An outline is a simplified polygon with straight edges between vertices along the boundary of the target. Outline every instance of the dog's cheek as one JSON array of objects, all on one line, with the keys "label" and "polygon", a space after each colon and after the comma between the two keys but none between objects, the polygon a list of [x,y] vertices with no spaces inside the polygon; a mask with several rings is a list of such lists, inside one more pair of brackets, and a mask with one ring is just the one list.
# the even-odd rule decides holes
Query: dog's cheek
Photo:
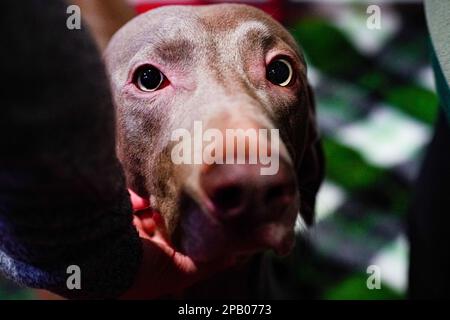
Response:
[{"label": "dog's cheek", "polygon": [[154,167],[157,163],[160,152],[157,145],[161,140],[161,131],[164,125],[165,120],[158,111],[161,107],[157,104],[153,104],[149,105],[149,102],[135,98],[122,101],[121,107],[117,109],[117,123],[116,127],[118,144],[117,147],[119,159],[123,165],[126,174],[128,186],[130,188],[142,197],[148,198],[152,193],[153,179],[159,177],[154,174]]},{"label": "dog's cheek", "polygon": [[322,146],[318,131],[316,120],[316,109],[314,95],[310,86],[308,84],[305,97],[307,114],[304,116],[307,121],[305,124],[305,141],[304,139],[305,148],[297,170],[301,198],[300,201],[300,212],[306,224],[310,225],[314,223],[315,209],[315,202],[317,193],[324,178],[325,164]]},{"label": "dog's cheek", "polygon": [[171,160],[169,151],[171,149],[167,147],[153,159],[149,165],[151,168],[147,178],[148,184],[148,189],[155,203],[151,203],[161,214],[164,219],[169,236],[172,238],[180,222],[181,211],[180,208],[182,184],[180,178],[179,180],[180,174]]},{"label": "dog's cheek", "polygon": [[315,213],[315,202],[317,193],[324,178],[324,164],[323,153],[320,141],[318,141],[311,146],[311,150],[305,154],[302,165],[299,172],[300,181],[300,185],[299,187],[301,196],[300,203],[300,212],[307,225],[313,225]]},{"label": "dog's cheek", "polygon": [[144,198],[148,198],[149,195],[147,191],[146,185],[145,168],[144,170],[142,148],[139,147],[139,141],[134,141],[133,138],[128,135],[125,128],[119,126],[117,129],[117,155],[125,173],[127,187],[133,190],[135,193]]}]

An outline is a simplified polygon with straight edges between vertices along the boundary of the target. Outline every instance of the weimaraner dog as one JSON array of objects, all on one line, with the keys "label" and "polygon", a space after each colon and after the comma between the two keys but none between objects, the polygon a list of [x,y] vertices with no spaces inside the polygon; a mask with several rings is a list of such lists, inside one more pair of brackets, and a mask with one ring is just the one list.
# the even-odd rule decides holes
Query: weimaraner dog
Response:
[{"label": "weimaraner dog", "polygon": [[[153,208],[161,213],[168,238],[180,251],[199,261],[210,261],[218,257],[231,256],[240,262],[237,266],[202,283],[182,294],[192,297],[253,297],[249,278],[259,266],[253,259],[268,248],[282,255],[289,253],[294,244],[294,227],[299,217],[307,226],[313,222],[315,197],[323,176],[323,160],[316,127],[313,95],[307,82],[305,61],[294,39],[282,26],[260,10],[244,5],[223,4],[207,6],[169,6],[156,9],[131,20],[114,35],[104,53],[117,111],[117,152],[124,169],[129,188],[142,198],[149,199]],[[262,163],[176,163],[173,158],[173,150],[176,144],[172,134],[181,128],[192,134],[199,121],[205,129],[212,129],[225,134],[226,129],[278,129],[280,140],[277,144],[265,137],[268,154],[279,154],[279,166],[275,174],[261,175]],[[212,144],[226,153],[231,152],[227,144]],[[245,147],[250,150],[249,139]]]}]

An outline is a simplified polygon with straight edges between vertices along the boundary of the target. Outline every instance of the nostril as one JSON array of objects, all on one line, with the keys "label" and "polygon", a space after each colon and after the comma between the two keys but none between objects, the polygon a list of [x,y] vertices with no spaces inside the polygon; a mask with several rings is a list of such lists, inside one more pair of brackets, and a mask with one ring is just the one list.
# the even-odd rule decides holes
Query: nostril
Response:
[{"label": "nostril", "polygon": [[268,188],[264,198],[266,204],[269,204],[277,202],[280,203],[290,201],[295,192],[295,187],[289,184],[279,184]]},{"label": "nostril", "polygon": [[244,199],[243,192],[242,188],[240,186],[233,185],[229,186],[222,187],[215,191],[211,199],[218,210],[227,215],[233,215],[233,211],[237,211],[242,205]]}]

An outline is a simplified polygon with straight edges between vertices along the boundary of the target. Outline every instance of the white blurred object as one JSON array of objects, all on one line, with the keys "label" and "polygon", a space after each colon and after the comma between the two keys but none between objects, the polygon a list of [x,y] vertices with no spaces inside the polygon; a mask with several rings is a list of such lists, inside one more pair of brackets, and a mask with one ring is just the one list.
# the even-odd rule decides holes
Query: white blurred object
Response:
[{"label": "white blurred object", "polygon": [[430,140],[430,130],[426,125],[399,111],[392,107],[381,106],[376,108],[366,119],[356,122],[339,129],[336,136],[340,142],[357,150],[369,163],[382,167],[391,167],[405,162],[413,157]]},{"label": "white blurred object", "polygon": [[402,234],[393,242],[379,251],[379,253],[371,260],[370,264],[378,266],[381,271],[381,281],[393,289],[403,294],[407,290],[409,245],[405,235]]},{"label": "white blurred object", "polygon": [[418,71],[417,77],[419,84],[428,89],[434,92],[436,91],[435,80],[433,70],[431,66],[427,66],[425,67],[424,67]]},{"label": "white blurred object", "polygon": [[[333,19],[337,27],[345,33],[356,48],[363,53],[369,55],[374,55],[381,50],[384,46],[400,28],[401,23],[400,18],[395,10],[391,10],[391,7],[384,4],[380,8],[380,29],[369,29],[366,24],[370,15],[366,11],[366,5],[347,8],[347,10],[339,10]],[[370,4],[376,5],[376,1]]]},{"label": "white blurred object", "polygon": [[327,180],[323,182],[317,195],[316,206],[316,222],[319,222],[334,213],[344,202],[346,198],[346,195],[344,190],[330,181]]}]

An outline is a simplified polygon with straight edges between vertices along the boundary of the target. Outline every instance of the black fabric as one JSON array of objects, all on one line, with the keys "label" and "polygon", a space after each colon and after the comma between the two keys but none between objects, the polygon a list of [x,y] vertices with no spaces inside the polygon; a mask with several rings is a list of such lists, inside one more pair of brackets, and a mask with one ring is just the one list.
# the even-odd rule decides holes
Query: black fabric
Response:
[{"label": "black fabric", "polygon": [[416,183],[416,189],[413,194],[413,199],[408,218],[410,245],[409,297],[414,298],[450,298],[450,242],[449,237],[450,215],[450,130],[448,121],[441,110],[436,126],[435,134],[426,154],[421,171]]},{"label": "black fabric", "polygon": [[[0,63],[2,76],[0,118],[0,269],[8,277],[24,285],[48,289],[70,298],[113,298],[125,291],[131,284],[141,260],[141,243],[133,226],[129,196],[126,190],[122,170],[115,154],[114,110],[109,87],[100,55],[85,26],[80,30],[69,30],[66,26],[67,4],[62,1],[34,0],[22,1],[10,0],[2,2],[0,25],[0,40],[2,44]],[[68,290],[66,286],[67,267],[73,264],[81,266],[81,290]]]}]

